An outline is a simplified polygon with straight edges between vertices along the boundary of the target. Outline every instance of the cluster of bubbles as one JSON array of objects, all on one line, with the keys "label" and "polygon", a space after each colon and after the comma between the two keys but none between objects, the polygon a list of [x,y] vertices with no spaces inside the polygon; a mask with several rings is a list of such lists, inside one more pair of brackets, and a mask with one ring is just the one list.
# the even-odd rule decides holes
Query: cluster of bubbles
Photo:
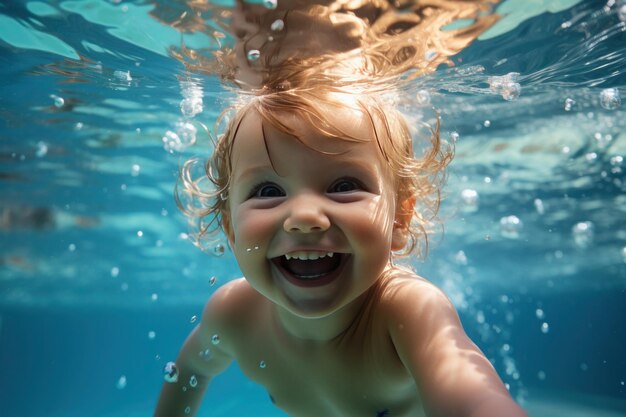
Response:
[{"label": "cluster of bubbles", "polygon": [[187,118],[192,118],[203,111],[203,89],[201,83],[191,80],[180,80],[181,93],[183,97],[180,103],[180,109],[183,116]]},{"label": "cluster of bubbles", "polygon": [[593,242],[594,236],[594,225],[591,221],[577,222],[572,228],[572,235],[575,245],[580,248],[586,248],[590,246]]},{"label": "cluster of bubbles", "polygon": [[517,216],[513,215],[509,215],[501,218],[499,224],[500,222],[500,231],[502,236],[507,238],[514,239],[518,239],[523,228],[523,223]]},{"label": "cluster of bubbles", "polygon": [[621,106],[621,99],[619,90],[616,88],[605,88],[600,93],[600,103],[603,108],[609,110],[615,110]]},{"label": "cluster of bubbles", "polygon": [[501,95],[506,101],[512,101],[518,99],[521,93],[521,87],[518,80],[520,74],[515,72],[511,72],[501,76],[494,76],[488,77],[489,88],[493,93]]},{"label": "cluster of bubbles", "polygon": [[168,130],[162,138],[164,149],[170,153],[180,152],[196,143],[197,128],[191,123],[186,121],[179,121],[176,125],[175,131]]}]

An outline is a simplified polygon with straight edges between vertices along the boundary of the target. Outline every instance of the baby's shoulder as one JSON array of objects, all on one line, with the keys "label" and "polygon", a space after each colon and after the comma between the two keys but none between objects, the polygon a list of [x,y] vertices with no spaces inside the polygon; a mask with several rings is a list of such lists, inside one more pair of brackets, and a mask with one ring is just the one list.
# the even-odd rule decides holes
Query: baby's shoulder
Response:
[{"label": "baby's shoulder", "polygon": [[391,323],[412,321],[415,325],[422,321],[456,319],[456,310],[450,300],[442,290],[432,283],[410,271],[399,271],[386,281],[381,292],[379,303],[381,312]]},{"label": "baby's shoulder", "polygon": [[228,282],[219,287],[210,297],[206,304],[203,315],[203,319],[205,318],[211,321],[224,321],[239,320],[251,314],[254,309],[259,307],[261,300],[259,293],[251,287],[247,281],[243,278],[239,278]]}]

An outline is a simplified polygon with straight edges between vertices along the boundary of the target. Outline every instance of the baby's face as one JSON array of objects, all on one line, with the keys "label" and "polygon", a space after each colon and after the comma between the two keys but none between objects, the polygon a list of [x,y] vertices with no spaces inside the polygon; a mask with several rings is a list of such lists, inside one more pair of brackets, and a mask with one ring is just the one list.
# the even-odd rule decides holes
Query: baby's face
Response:
[{"label": "baby's face", "polygon": [[323,136],[291,116],[285,116],[284,122],[297,129],[304,144],[272,127],[253,111],[245,115],[233,144],[231,185],[229,191],[228,211],[224,219],[225,227],[240,267],[249,283],[262,294],[288,311],[301,317],[325,317],[349,305],[374,284],[388,266],[393,242],[393,228],[396,206],[392,176],[382,159],[370,128],[359,112],[338,110],[328,117],[356,136],[367,140],[360,142],[351,142]]}]

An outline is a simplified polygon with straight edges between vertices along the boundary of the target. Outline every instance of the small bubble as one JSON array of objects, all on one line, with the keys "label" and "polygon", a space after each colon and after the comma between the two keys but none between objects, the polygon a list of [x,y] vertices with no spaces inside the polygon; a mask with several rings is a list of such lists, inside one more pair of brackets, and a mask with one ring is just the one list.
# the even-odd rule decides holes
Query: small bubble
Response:
[{"label": "small bubble", "polygon": [[538,379],[543,381],[544,380],[546,379],[546,373],[543,371],[539,371],[537,375]]},{"label": "small bubble", "polygon": [[249,52],[248,50],[247,57],[248,61],[252,62],[257,61],[260,57],[261,55],[259,50],[250,50]]},{"label": "small bubble", "polygon": [[578,223],[572,227],[572,236],[574,240],[575,245],[580,248],[585,248],[591,245],[593,241],[594,235],[594,224],[589,221],[586,221]]},{"label": "small bubble", "polygon": [[622,248],[621,251],[622,258],[624,263],[626,263],[626,246]]},{"label": "small bubble", "polygon": [[522,221],[516,216],[511,215],[500,218],[500,229],[502,236],[513,239],[517,239],[523,227]]},{"label": "small bubble", "polygon": [[620,107],[621,103],[620,91],[616,88],[608,88],[604,89],[600,92],[600,100],[601,106],[605,109],[610,110],[614,110]]},{"label": "small bubble", "polygon": [[261,360],[259,363],[259,368],[263,369],[267,368],[265,367],[267,366],[265,361]]},{"label": "small bubble", "polygon": [[72,243],[68,245],[68,249],[70,252],[74,252],[76,249],[76,245]]},{"label": "small bubble", "polygon": [[545,334],[547,334],[549,331],[549,324],[547,322],[543,322],[541,325],[541,332]]},{"label": "small bubble", "polygon": [[225,252],[225,246],[221,243],[219,243],[215,245],[213,249],[213,255],[219,257],[223,256]]},{"label": "small bubble", "polygon": [[190,323],[192,323],[192,324],[196,322],[197,321],[197,317],[198,316],[194,315],[190,318]]},{"label": "small bubble", "polygon": [[468,261],[467,257],[464,251],[461,250],[457,252],[455,256],[455,262],[460,265],[467,265]]},{"label": "small bubble", "polygon": [[431,96],[429,91],[427,90],[419,90],[416,94],[416,98],[417,104],[422,105],[426,105],[430,104],[431,100]]},{"label": "small bubble", "polygon": [[191,412],[191,407],[189,406],[187,406],[184,411],[186,415],[187,414],[190,414]]},{"label": "small bubble", "polygon": [[485,316],[482,310],[479,310],[476,314],[476,321],[481,324],[485,322]]},{"label": "small bubble", "polygon": [[623,157],[619,155],[618,155],[610,158],[610,164],[613,166],[621,166],[623,163]]},{"label": "small bubble", "polygon": [[275,32],[279,32],[283,30],[285,25],[283,20],[281,19],[277,19],[271,24],[270,29]]},{"label": "small bubble", "polygon": [[74,130],[78,131],[82,129],[84,126],[85,125],[81,122],[77,122],[74,126]]},{"label": "small bubble", "polygon": [[141,238],[142,236],[143,238],[143,232],[144,231],[138,230],[136,234],[137,236]]},{"label": "small bubble", "polygon": [[127,384],[127,379],[125,375],[121,375],[123,376],[120,376],[116,384],[116,388],[120,390],[125,388]]},{"label": "small bubble", "polygon": [[587,371],[589,368],[587,364],[583,362],[583,363],[580,364],[580,367],[581,371]]},{"label": "small bubble", "polygon": [[49,96],[53,101],[55,107],[60,108],[62,108],[65,104],[65,102],[63,98],[53,94]]},{"label": "small bubble", "polygon": [[179,371],[175,363],[173,362],[167,362],[163,369],[164,380],[169,383],[174,383],[178,382]]},{"label": "small bubble", "polygon": [[211,343],[214,345],[218,345],[220,342],[220,338],[218,334],[214,334],[211,338]]},{"label": "small bubble", "polygon": [[277,0],[263,0],[263,4],[265,8],[273,10],[277,8],[278,2]]},{"label": "small bubble", "polygon": [[570,98],[566,98],[564,102],[563,109],[566,111],[570,112],[576,103],[576,101]]},{"label": "small bubble", "polygon": [[112,267],[110,273],[111,277],[115,277],[114,278],[118,276],[120,272],[120,269],[117,267]]},{"label": "small bubble", "polygon": [[541,308],[537,308],[535,312],[537,318],[539,319],[543,319],[545,315],[543,310]]},{"label": "small bubble", "polygon": [[130,288],[129,287],[128,283],[125,282],[121,283],[120,288],[120,289],[125,292],[126,291]]},{"label": "small bubble", "polygon": [[158,300],[158,295],[157,293],[153,293],[151,296],[151,301],[153,301],[154,302]]},{"label": "small bubble", "polygon": [[209,284],[210,286],[214,286],[217,281],[217,278],[214,276],[213,276],[209,278]]},{"label": "small bubble", "polygon": [[189,385],[193,388],[195,388],[196,387],[198,383],[197,379],[195,375],[191,375],[189,382]]},{"label": "small bubble", "polygon": [[538,199],[534,199],[534,205],[536,210],[538,214],[543,215],[545,212],[545,208],[543,203],[542,200],[537,198]]},{"label": "small bubble", "polygon": [[37,144],[37,148],[35,153],[37,157],[41,158],[48,154],[48,147],[46,143],[42,141],[39,141]]},{"label": "small bubble", "polygon": [[156,332],[154,331],[149,331],[148,334],[148,338],[152,340],[155,339],[156,335]]},{"label": "small bubble", "polygon": [[187,233],[181,232],[178,236],[180,240],[185,240],[189,239],[189,235]]},{"label": "small bubble", "polygon": [[140,165],[136,164],[133,164],[131,168],[131,175],[136,177],[137,176],[139,175],[141,169]]},{"label": "small bubble", "polygon": [[490,127],[491,125],[491,124],[490,120],[486,120],[483,122],[483,126],[486,128]]},{"label": "small bubble", "polygon": [[464,189],[461,193],[461,197],[463,204],[463,211],[468,212],[474,212],[478,209],[479,197],[478,192],[473,189]]},{"label": "small bubble", "polygon": [[454,131],[450,133],[450,138],[454,144],[455,143],[458,141],[459,137],[459,133],[455,131]]},{"label": "small bubble", "polygon": [[[624,5],[619,6],[618,12],[618,16],[621,22],[626,22],[626,4],[622,4]],[[623,386],[623,381],[622,384]]]}]

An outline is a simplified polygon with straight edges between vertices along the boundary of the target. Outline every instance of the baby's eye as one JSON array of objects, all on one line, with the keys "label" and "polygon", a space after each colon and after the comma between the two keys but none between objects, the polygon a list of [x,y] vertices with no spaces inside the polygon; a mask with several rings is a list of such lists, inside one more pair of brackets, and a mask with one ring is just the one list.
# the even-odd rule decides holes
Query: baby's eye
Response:
[{"label": "baby's eye", "polygon": [[263,183],[256,186],[251,194],[251,197],[262,198],[268,198],[281,197],[285,195],[285,194],[281,188],[275,184],[271,183]]},{"label": "baby's eye", "polygon": [[354,179],[348,178],[344,178],[337,181],[329,188],[328,193],[346,193],[358,190],[363,189],[363,188],[360,182]]}]

